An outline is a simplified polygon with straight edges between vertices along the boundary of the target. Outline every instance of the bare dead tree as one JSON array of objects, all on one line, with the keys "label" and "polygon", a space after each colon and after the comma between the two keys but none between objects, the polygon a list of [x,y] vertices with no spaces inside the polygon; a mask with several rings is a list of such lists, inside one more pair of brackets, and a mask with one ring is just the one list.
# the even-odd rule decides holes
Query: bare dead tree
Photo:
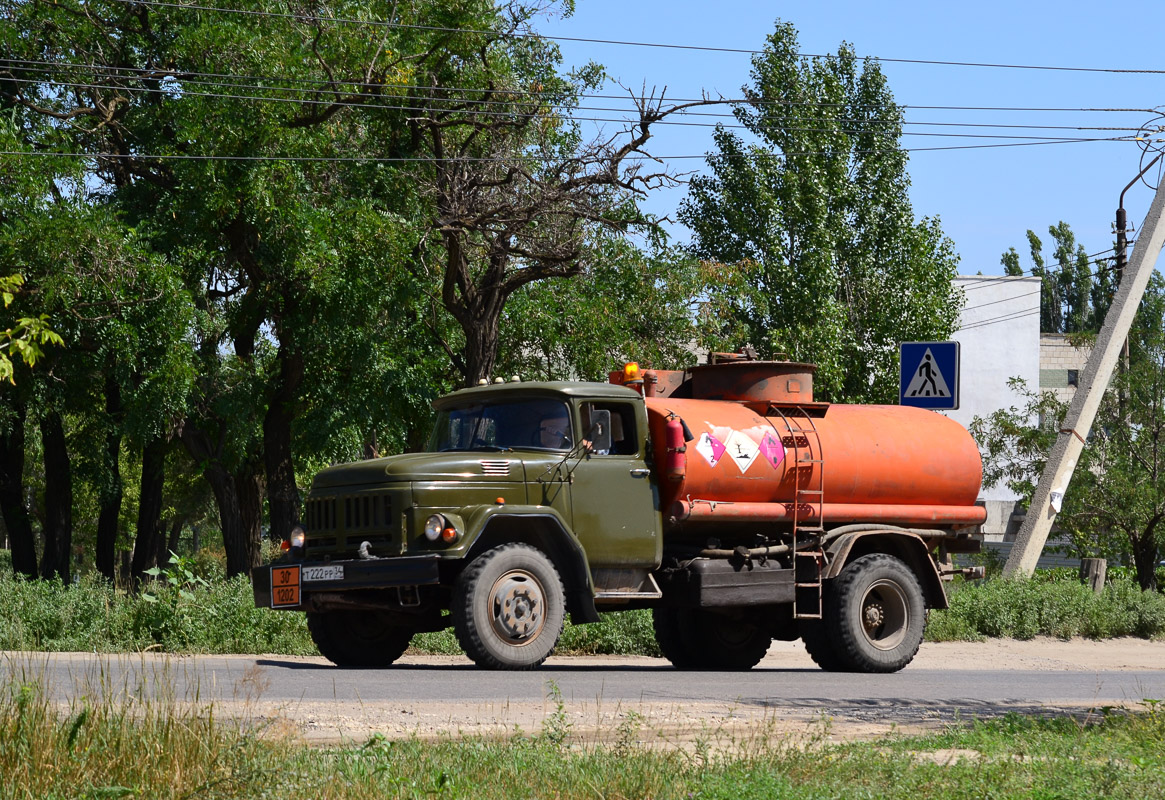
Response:
[{"label": "bare dead tree", "polygon": [[[465,339],[460,351],[444,342],[453,363],[470,385],[492,373],[497,353],[500,320],[507,300],[525,285],[550,278],[575,276],[584,270],[587,233],[599,229],[621,231],[650,228],[654,223],[638,210],[635,200],[657,187],[674,185],[681,179],[644,150],[654,123],[685,109],[714,101],[704,100],[665,107],[662,95],[632,94],[638,119],[616,134],[580,144],[561,130],[569,122],[564,112],[548,107],[532,107],[528,95],[510,95],[489,85],[474,102],[492,102],[490,115],[468,106],[465,97],[453,107],[428,109],[410,121],[423,135],[432,153],[423,190],[433,207],[424,266],[437,287],[444,309],[458,322]],[[488,52],[483,48],[481,62],[488,63]]]}]

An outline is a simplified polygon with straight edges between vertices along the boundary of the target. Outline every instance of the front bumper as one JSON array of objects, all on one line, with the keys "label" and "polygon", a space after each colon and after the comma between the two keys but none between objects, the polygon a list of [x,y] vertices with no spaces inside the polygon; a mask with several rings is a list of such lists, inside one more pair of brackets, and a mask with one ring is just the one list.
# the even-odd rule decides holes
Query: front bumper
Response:
[{"label": "front bumper", "polygon": [[[432,585],[440,583],[438,564],[441,556],[431,555],[360,560],[332,561],[325,565],[321,562],[305,562],[298,564],[268,564],[253,569],[251,573],[255,605],[259,607],[301,610],[307,606],[310,595],[315,592],[333,592],[366,589],[378,589]],[[319,580],[299,580],[298,603],[273,606],[271,586],[272,569],[299,566],[301,577],[305,568],[316,566],[343,567],[343,577],[339,579]]]}]

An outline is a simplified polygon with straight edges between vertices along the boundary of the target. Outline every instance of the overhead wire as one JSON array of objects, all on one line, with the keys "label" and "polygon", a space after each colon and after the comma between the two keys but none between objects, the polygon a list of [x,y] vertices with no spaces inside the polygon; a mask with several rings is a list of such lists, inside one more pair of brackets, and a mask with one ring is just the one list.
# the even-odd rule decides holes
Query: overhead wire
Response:
[{"label": "overhead wire", "polygon": [[[955,329],[955,332],[970,330],[1035,315],[1042,313],[1042,304],[1034,309],[1025,309],[1008,312],[999,316],[974,321]],[[1041,277],[1041,286],[1039,290],[977,305],[964,307],[961,312],[1021,299],[1043,294],[1044,288],[1044,281],[1057,275],[1050,273]],[[1101,274],[1115,270],[1117,265],[1109,263],[1108,265],[1088,274],[1088,278],[1090,282],[1095,280]],[[1099,259],[1090,262],[1090,265],[1097,265],[1111,261],[1113,259]],[[1062,274],[1064,269],[1068,266],[1065,262],[1056,262],[1060,268],[1057,273]],[[1004,279],[1022,276],[1000,276]],[[1116,248],[1110,248],[1100,253],[1108,252]]]},{"label": "overhead wire", "polygon": [[[108,72],[118,77],[158,80],[173,78],[177,80],[214,78],[306,84],[319,87],[322,80],[284,76],[270,76],[117,66],[0,57],[0,63],[17,65],[18,69],[31,69],[35,67],[51,67]],[[1044,107],[1022,106],[971,106],[896,104],[900,109],[909,110],[973,111],[1072,113],[1139,113],[1156,114],[1160,109],[1123,107]],[[333,81],[336,85],[360,88],[385,88],[390,86],[397,89],[468,93],[481,93],[482,87],[437,86],[416,84],[386,84],[381,82],[343,79]],[[733,98],[720,96],[714,102],[728,105],[810,107],[846,107],[846,103],[833,103],[808,100],[766,100],[758,98]],[[573,95],[580,98],[627,100],[636,98],[632,93],[616,94],[577,92]],[[559,93],[549,91],[507,87],[505,93],[533,97],[556,97]],[[678,104],[702,102],[712,98],[706,97],[676,97],[669,100]],[[272,89],[281,89],[285,87],[262,87]]]},{"label": "overhead wire", "polygon": [[[187,84],[202,86],[280,92],[309,91],[294,88],[210,81],[168,75],[160,77],[150,76],[149,80],[161,83],[173,77],[179,86],[126,86],[101,83],[11,77],[6,80],[10,83],[97,90],[104,89],[171,96],[329,106],[387,110],[422,110],[410,105],[390,105],[383,102],[235,94],[227,92],[194,92],[184,89]],[[866,125],[972,128],[981,129],[1062,130],[1108,132],[1134,132],[1143,130],[1145,126],[1084,126],[993,123],[866,119],[850,117],[818,117],[823,122],[859,123]],[[443,97],[436,95],[404,95],[399,100],[427,101],[436,103],[539,108],[530,115],[535,117],[547,107],[533,103],[516,101]],[[635,123],[633,119],[615,119],[578,116],[577,111],[629,113],[637,109],[566,105],[562,110],[572,119],[579,121]],[[652,124],[744,129],[748,126],[737,124],[686,122],[664,119]],[[735,119],[735,114],[702,112],[683,109],[677,115]],[[515,115],[515,111],[497,112],[477,111],[472,109],[436,109],[469,114]],[[968,134],[968,138],[1026,138],[1012,136],[977,134]],[[384,89],[405,88],[401,86],[372,83],[362,85]],[[312,93],[335,93],[335,89],[317,88]],[[38,65],[28,70],[51,73],[48,68]],[[411,87],[443,92],[446,87]],[[803,128],[787,128],[794,131],[829,132]],[[906,135],[931,135],[918,132],[902,132]],[[0,64],[14,60],[0,58]],[[716,104],[729,101],[708,101]]]},{"label": "overhead wire", "polygon": [[[759,55],[766,51],[752,49],[604,39],[598,38],[545,35],[532,32],[460,28],[403,23],[384,20],[374,20],[228,8],[191,3],[166,2],[162,0],[114,0],[123,4],[236,14],[259,17],[289,19],[296,21],[368,26],[406,30],[417,30],[430,32],[494,36],[500,38],[535,39],[621,46]],[[1125,74],[1165,74],[1165,70],[1157,69],[1084,67],[1052,65],[1040,65],[897,58],[877,56],[868,56],[871,60],[888,63],[1010,69]],[[839,54],[797,53],[797,57],[823,59],[839,59]]]},{"label": "overhead wire", "polygon": [[[451,158],[355,156],[226,155],[214,154],[94,153],[76,152],[8,150],[0,152],[0,156],[13,156],[106,159],[229,161],[314,162],[413,163],[513,163],[519,161],[533,162],[539,160],[530,156],[511,158],[469,157]],[[898,152],[926,152],[1036,146],[1093,142],[1129,142],[1124,137],[1109,138],[1073,139],[995,143],[991,144],[938,146],[932,147],[896,148],[889,150],[854,151],[853,155],[867,155]],[[664,161],[706,159],[710,154],[684,154],[680,155],[652,155],[626,156],[627,161]],[[825,154],[820,151],[780,153],[782,157],[808,157]],[[754,154],[718,155],[714,158],[753,158]]]},{"label": "overhead wire", "polygon": [[[224,100],[239,100],[333,107],[349,107],[365,110],[412,111],[418,113],[447,112],[473,117],[535,118],[543,116],[543,112],[496,111],[477,109],[428,109],[411,105],[393,105],[380,103],[281,97],[270,97],[204,92],[182,92],[180,96]],[[1021,141],[1097,141],[1098,137],[1034,136],[1000,133],[958,133],[898,130],[891,128],[878,129],[836,128],[813,128],[782,126],[781,130],[789,132],[842,134],[891,133],[901,136],[944,138],[997,139]],[[667,119],[652,120],[651,125],[662,125],[692,127],[708,127],[747,130],[748,126],[737,124],[695,122]],[[567,113],[569,119],[582,122],[606,122],[638,125],[640,121],[632,118],[588,117]],[[115,87],[119,90],[134,93],[174,94],[173,90],[149,87]],[[101,84],[86,84],[54,81],[51,85],[69,88],[98,89],[107,87]],[[1132,128],[1107,127],[1103,128],[1075,128],[1071,130],[1090,130],[1110,132],[1140,130]],[[42,82],[32,79],[8,79],[12,82],[38,84]],[[973,125],[980,128],[993,126]],[[624,109],[607,109],[618,112]]]},{"label": "overhead wire", "polygon": [[[1017,275],[1006,275],[987,277],[973,286],[964,287],[964,292],[974,291],[983,288],[990,288],[991,284],[1002,282],[1021,277],[1038,277],[1033,272],[1041,267],[1032,267],[1022,271]],[[1095,252],[1086,256],[1090,264],[1096,265],[1112,260],[1107,258],[1102,259],[1098,257],[1115,251],[1115,247],[1109,247],[1104,250]],[[1061,270],[1067,266],[1064,262],[1055,262],[1055,266]],[[1106,267],[1092,274],[1099,274],[1110,269]],[[1132,247],[1132,241],[1128,244]],[[980,277],[978,276],[966,276],[970,277]]]}]

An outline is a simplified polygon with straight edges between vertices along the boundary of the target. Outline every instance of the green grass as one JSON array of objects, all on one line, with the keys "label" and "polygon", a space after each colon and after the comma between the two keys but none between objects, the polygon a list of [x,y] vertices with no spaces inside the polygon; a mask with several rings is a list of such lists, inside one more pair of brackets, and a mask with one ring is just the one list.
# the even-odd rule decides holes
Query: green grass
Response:
[{"label": "green grass", "polygon": [[[13,577],[0,560],[0,650],[131,652],[147,649],[175,653],[267,653],[315,655],[303,614],[254,608],[250,583],[244,576],[227,580],[213,568],[181,560],[141,593],[128,593],[89,573],[68,587],[56,581],[30,581]],[[927,641],[975,641],[991,637],[1027,639],[1037,636],[1106,638],[1120,636],[1155,638],[1165,635],[1165,594],[1140,591],[1132,578],[1118,571],[1099,596],[1091,592],[1068,570],[1042,572],[1030,581],[991,580],[950,584],[950,609],[930,613]],[[604,613],[600,623],[578,626],[567,624],[556,653],[660,656],[653,632],[649,610]],[[455,654],[462,652],[451,630],[414,636],[412,653]]]},{"label": "green grass", "polygon": [[797,737],[779,733],[774,723],[731,736],[696,728],[680,741],[640,743],[642,734],[630,713],[609,742],[584,741],[572,735],[561,707],[548,713],[538,730],[499,739],[389,740],[377,734],[360,745],[316,749],[299,743],[291,726],[254,719],[219,721],[213,707],[191,708],[163,700],[114,701],[100,691],[61,710],[36,680],[25,677],[0,688],[0,796],[7,798],[325,798],[361,800],[368,798],[655,798],[747,800],[766,798],[1035,798],[1165,798],[1165,715],[1154,703],[1138,714],[1097,714],[1091,720],[1007,718],[962,726],[924,737],[889,737],[873,742],[834,744],[828,740],[828,722]]}]

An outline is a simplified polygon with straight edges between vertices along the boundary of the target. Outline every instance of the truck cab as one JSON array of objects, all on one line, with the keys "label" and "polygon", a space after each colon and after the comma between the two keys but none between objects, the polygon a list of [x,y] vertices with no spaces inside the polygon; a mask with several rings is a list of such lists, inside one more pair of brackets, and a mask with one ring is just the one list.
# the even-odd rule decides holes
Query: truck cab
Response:
[{"label": "truck cab", "polygon": [[[413,632],[447,627],[461,572],[482,553],[509,546],[498,558],[507,563],[516,555],[539,561],[529,576],[508,570],[498,603],[520,609],[525,629],[492,622],[489,627],[507,640],[521,665],[550,653],[530,646],[534,629],[544,641],[551,638],[545,626],[561,628],[564,609],[577,622],[595,621],[602,605],[660,596],[652,577],[662,560],[662,529],[658,489],[651,476],[647,418],[642,395],[623,386],[577,382],[514,382],[470,388],[447,395],[435,403],[437,418],[426,451],[328,467],[316,476],[306,500],[302,530],[294,531],[285,560],[253,571],[257,605],[307,612],[312,633],[324,655],[339,663],[396,660]],[[381,650],[357,644],[351,653],[339,652],[361,639],[347,630],[358,617],[366,629],[395,630]],[[502,659],[487,653],[481,657],[489,666],[513,666],[514,654]],[[546,610],[553,592],[564,594],[559,608]]]}]

